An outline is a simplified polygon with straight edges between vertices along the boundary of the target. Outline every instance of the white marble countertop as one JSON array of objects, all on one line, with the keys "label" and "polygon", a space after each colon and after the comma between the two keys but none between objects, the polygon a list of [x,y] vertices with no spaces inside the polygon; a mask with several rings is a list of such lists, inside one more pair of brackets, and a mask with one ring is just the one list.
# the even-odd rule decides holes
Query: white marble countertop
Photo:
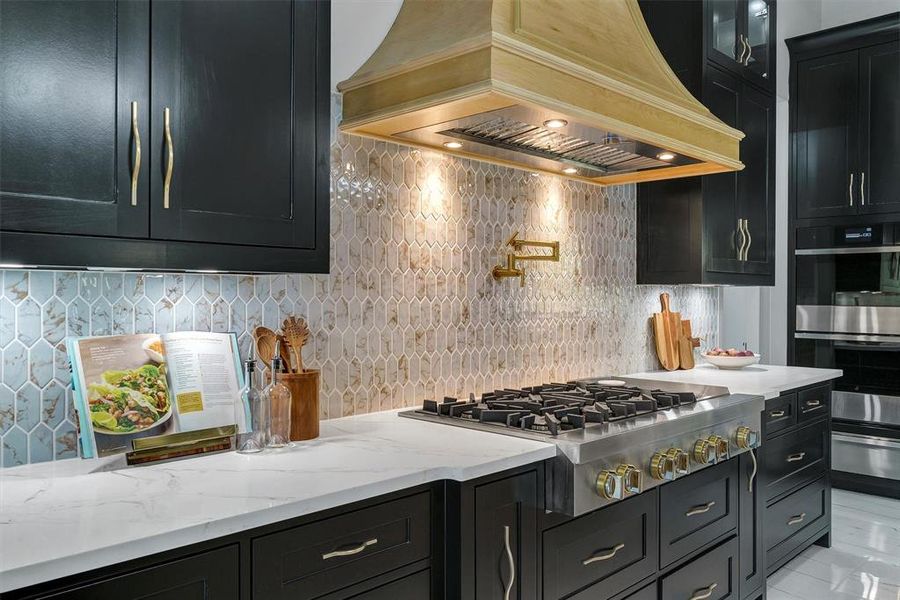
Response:
[{"label": "white marble countertop", "polygon": [[438,480],[449,479],[464,481],[556,456],[555,445],[402,418],[392,411],[321,422],[321,437],[293,448],[254,455],[220,454],[155,465],[127,468],[122,457],[91,460],[68,460],[0,470],[0,593],[10,590],[296,517]]},{"label": "white marble countertop", "polygon": [[763,396],[767,399],[779,396],[784,391],[831,380],[842,376],[842,370],[799,367],[793,367],[759,364],[736,370],[724,370],[707,363],[703,363],[690,370],[666,371],[662,370],[634,373],[623,376],[628,378],[667,381],[703,385],[726,386],[731,393],[739,393]]}]

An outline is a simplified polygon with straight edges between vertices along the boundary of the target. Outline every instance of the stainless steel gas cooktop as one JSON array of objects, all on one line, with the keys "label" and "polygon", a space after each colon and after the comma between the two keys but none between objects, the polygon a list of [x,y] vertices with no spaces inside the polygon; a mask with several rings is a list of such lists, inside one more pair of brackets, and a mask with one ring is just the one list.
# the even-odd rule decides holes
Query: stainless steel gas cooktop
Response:
[{"label": "stainless steel gas cooktop", "polygon": [[727,388],[607,377],[492,391],[464,399],[425,400],[421,408],[402,412],[400,416],[554,443],[558,447],[557,458],[547,461],[546,480],[547,509],[575,516],[630,496],[753,449],[757,444],[764,398],[730,393]]}]

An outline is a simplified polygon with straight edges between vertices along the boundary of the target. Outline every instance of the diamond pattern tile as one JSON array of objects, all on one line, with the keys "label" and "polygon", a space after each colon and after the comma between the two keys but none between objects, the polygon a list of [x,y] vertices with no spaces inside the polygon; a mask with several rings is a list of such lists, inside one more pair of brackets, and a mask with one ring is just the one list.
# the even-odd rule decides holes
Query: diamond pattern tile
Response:
[{"label": "diamond pattern tile", "polygon": [[[77,456],[77,448],[69,374],[63,344],[65,336],[193,329],[237,332],[242,353],[248,351],[252,329],[261,324],[277,326],[288,313],[308,317],[312,333],[303,354],[306,366],[322,369],[321,417],[328,418],[413,405],[426,396],[456,395],[498,387],[655,368],[648,316],[657,309],[661,288],[635,285],[635,186],[602,188],[338,134],[332,145],[331,274],[246,275],[0,271],[0,466],[8,466]],[[525,288],[513,280],[493,281],[489,270],[505,256],[504,244],[514,230],[529,239],[561,241],[560,263],[529,263]],[[675,307],[692,319],[695,333],[715,345],[718,291],[706,288],[670,287]]]}]

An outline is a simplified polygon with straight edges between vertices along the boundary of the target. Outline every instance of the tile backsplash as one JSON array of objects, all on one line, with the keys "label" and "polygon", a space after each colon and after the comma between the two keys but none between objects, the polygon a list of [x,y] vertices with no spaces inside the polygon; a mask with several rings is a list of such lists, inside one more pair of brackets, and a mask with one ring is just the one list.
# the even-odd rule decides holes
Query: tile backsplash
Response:
[{"label": "tile backsplash", "polygon": [[[0,391],[0,465],[5,467],[78,455],[64,337],[194,329],[237,332],[244,352],[250,345],[250,330],[261,324],[274,328],[290,313],[307,317],[313,334],[304,352],[304,363],[322,371],[321,416],[327,418],[412,405],[422,399],[590,375],[620,373],[657,367],[648,321],[662,288],[635,285],[635,186],[604,188],[416,150],[336,133],[332,149],[331,267],[330,275],[240,275],[38,271],[4,270],[0,298],[0,348],[3,352]],[[516,280],[493,281],[489,270],[505,256],[504,243],[515,230],[528,239],[561,241],[560,263],[528,263],[526,285],[521,289]],[[681,286],[670,290],[674,306],[693,321],[695,332],[709,344],[716,344],[718,301],[715,289]]]}]

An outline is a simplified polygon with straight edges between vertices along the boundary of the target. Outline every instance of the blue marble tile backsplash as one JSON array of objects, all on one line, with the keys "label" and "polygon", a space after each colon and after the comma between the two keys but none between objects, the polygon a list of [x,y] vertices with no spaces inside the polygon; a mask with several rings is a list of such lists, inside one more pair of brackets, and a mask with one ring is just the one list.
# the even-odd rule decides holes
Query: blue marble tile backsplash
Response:
[{"label": "blue marble tile backsplash", "polygon": [[[304,363],[322,371],[321,418],[328,418],[412,405],[429,396],[457,395],[492,388],[657,367],[647,317],[658,308],[660,288],[635,285],[635,186],[603,188],[336,134],[332,148],[331,271],[330,275],[278,275],[172,274],[3,270],[0,303],[0,465],[4,467],[78,456],[68,366],[64,345],[65,337],[191,330],[237,331],[243,353],[250,346],[250,330],[261,324],[275,328],[290,314],[307,317],[313,334],[304,351]],[[561,241],[561,262],[529,265],[525,288],[510,280],[492,281],[489,270],[503,258],[505,240],[517,229],[525,238]],[[671,288],[674,306],[693,321],[694,331],[710,345],[717,342],[718,291],[706,288]]]}]

